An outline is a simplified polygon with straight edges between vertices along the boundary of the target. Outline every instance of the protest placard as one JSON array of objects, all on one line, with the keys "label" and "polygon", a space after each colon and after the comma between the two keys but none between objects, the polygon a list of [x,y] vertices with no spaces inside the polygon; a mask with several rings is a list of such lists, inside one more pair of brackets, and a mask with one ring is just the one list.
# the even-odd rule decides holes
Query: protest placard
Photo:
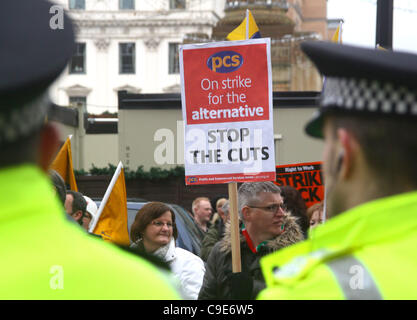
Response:
[{"label": "protest placard", "polygon": [[324,186],[322,174],[322,162],[311,162],[309,163],[303,163],[286,165],[276,166],[276,180],[275,184],[279,186],[289,185],[297,189],[306,203],[307,207],[324,200]]},{"label": "protest placard", "polygon": [[270,54],[270,38],[227,42],[220,42],[204,44],[189,44],[180,46],[180,61],[183,117],[185,125],[185,166],[186,184],[212,184],[236,182],[275,181],[275,158],[273,134],[272,89]]}]

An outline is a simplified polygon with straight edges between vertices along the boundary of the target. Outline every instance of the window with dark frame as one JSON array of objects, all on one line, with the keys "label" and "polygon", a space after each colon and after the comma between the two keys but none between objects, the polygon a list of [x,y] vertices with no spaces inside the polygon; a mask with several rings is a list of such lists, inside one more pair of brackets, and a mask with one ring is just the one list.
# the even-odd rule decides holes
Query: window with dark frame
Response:
[{"label": "window with dark frame", "polygon": [[75,53],[74,54],[70,62],[69,67],[69,73],[72,74],[85,74],[86,72],[85,64],[86,58],[86,44],[84,43],[76,43]]},{"label": "window with dark frame", "polygon": [[168,8],[173,9],[185,9],[186,7],[186,0],[171,0],[169,1],[170,7]]},{"label": "window with dark frame", "polygon": [[75,107],[86,106],[86,97],[84,96],[70,96],[69,98],[69,102],[70,106]]},{"label": "window with dark frame", "polygon": [[134,74],[135,72],[135,43],[120,43],[119,46],[119,73],[122,74]]},{"label": "window with dark frame", "polygon": [[80,10],[85,10],[85,0],[69,0],[69,9]]},{"label": "window with dark frame", "polygon": [[122,10],[134,10],[135,8],[135,0],[119,0],[119,9]]},{"label": "window with dark frame", "polygon": [[179,43],[169,43],[169,74],[178,74],[179,72]]}]

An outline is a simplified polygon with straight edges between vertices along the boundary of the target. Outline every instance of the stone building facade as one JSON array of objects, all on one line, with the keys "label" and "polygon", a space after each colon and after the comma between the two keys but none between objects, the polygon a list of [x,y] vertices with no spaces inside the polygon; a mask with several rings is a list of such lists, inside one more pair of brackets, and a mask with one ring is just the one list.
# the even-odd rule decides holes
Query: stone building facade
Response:
[{"label": "stone building facade", "polygon": [[179,92],[180,82],[178,63],[178,45],[182,43],[186,34],[203,34],[210,38],[213,27],[224,13],[224,1],[175,0],[56,0],[69,14],[75,23],[77,38],[77,48],[73,59],[60,78],[51,89],[51,97],[57,105],[86,105],[88,113],[98,114],[105,112],[117,112],[117,92],[122,89],[134,93],[152,93]]},{"label": "stone building facade", "polygon": [[307,39],[326,39],[330,38],[326,16],[326,0],[163,0],[157,1],[145,0],[55,0],[64,7],[75,22],[77,35],[77,48],[72,62],[52,88],[51,95],[54,102],[60,105],[85,105],[89,113],[117,112],[117,91],[124,90],[134,93],[159,93],[180,92],[180,82],[178,62],[178,45],[182,43],[221,40],[244,19],[246,8],[251,9],[263,37],[270,37],[272,41],[273,82],[275,91],[313,91],[320,90],[322,81],[315,69],[299,50],[299,43]]}]

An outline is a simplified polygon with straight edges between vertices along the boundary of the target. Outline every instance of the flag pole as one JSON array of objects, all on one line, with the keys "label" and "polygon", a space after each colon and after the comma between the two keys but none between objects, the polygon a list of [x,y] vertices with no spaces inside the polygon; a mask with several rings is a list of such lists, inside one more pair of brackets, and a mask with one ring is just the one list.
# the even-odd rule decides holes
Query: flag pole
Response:
[{"label": "flag pole", "polygon": [[[229,212],[230,216],[231,230],[232,264],[232,272],[237,273],[241,272],[241,258],[240,245],[239,222],[238,215],[237,186],[237,182],[230,182],[228,185],[229,200],[230,208]],[[246,28],[245,37],[247,41],[249,38],[249,11],[250,10],[246,9]]]},{"label": "flag pole", "polygon": [[[230,208],[229,213],[230,217],[231,237],[232,261],[232,272],[237,273],[241,272],[241,262],[240,239],[239,225],[238,210],[238,205],[237,182],[228,182],[228,189]],[[249,40],[249,11],[247,8],[246,13],[246,39]]]},{"label": "flag pole", "polygon": [[89,229],[89,231],[91,234],[94,230],[96,226],[102,212],[114,187],[115,184],[120,174],[123,167],[121,160],[118,165],[110,183],[102,200],[98,209],[95,220],[92,225]]},{"label": "flag pole", "polygon": [[340,44],[342,43],[341,39],[342,41],[342,23],[344,22],[340,21],[339,24],[339,30],[338,39],[338,43]]},{"label": "flag pole", "polygon": [[250,39],[249,38],[249,9],[247,9],[246,12],[246,40]]},{"label": "flag pole", "polygon": [[[232,258],[232,272],[237,273],[241,272],[241,263],[240,240],[239,224],[238,211],[237,186],[237,182],[230,182],[228,185],[229,200],[230,206],[230,210],[231,234]],[[246,9],[246,31],[245,37],[247,41],[249,38],[249,9]]]}]

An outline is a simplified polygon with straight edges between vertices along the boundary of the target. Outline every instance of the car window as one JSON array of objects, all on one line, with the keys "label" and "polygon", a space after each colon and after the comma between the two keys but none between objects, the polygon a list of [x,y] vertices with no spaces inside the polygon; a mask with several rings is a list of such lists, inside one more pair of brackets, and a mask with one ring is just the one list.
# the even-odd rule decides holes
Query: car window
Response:
[{"label": "car window", "polygon": [[128,207],[128,227],[129,237],[130,239],[130,235],[131,227],[135,219],[137,213],[139,209],[129,209]]},{"label": "car window", "polygon": [[186,237],[189,239],[184,239],[191,242],[191,247],[190,249],[186,248],[184,248],[195,254],[199,256],[200,255],[201,245],[201,241],[197,234],[193,220],[189,218],[189,213],[184,209],[181,207],[177,205],[172,205],[171,203],[170,207],[174,210],[176,217],[176,221],[178,221],[177,225],[178,225],[180,221],[182,225],[185,230],[188,236]]}]

